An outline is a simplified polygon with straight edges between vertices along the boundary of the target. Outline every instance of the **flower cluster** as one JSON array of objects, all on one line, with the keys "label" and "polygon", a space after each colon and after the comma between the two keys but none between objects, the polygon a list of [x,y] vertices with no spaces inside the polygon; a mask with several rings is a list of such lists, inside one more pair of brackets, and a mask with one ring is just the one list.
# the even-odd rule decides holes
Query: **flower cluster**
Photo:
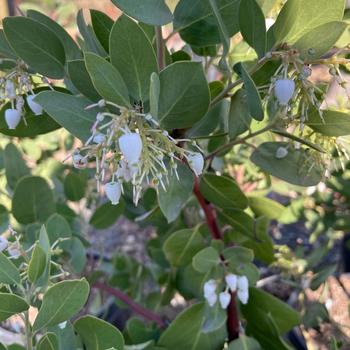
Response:
[{"label": "flower cluster", "polygon": [[218,299],[222,309],[226,309],[230,303],[231,299],[231,292],[236,292],[238,298],[242,304],[247,304],[249,296],[249,284],[248,280],[246,276],[238,276],[234,274],[229,274],[225,276],[225,281],[226,283],[224,291],[220,292],[219,295],[217,294],[218,282],[212,279],[208,281],[204,284],[204,296],[210,306],[213,307],[216,303]]},{"label": "flower cluster", "polygon": [[0,252],[7,251],[7,252],[11,258],[16,259],[20,257],[22,253],[21,250],[20,240],[20,236],[18,236],[16,231],[13,230],[11,226],[9,228],[10,233],[15,239],[16,240],[10,242],[6,237],[2,236],[0,236]]},{"label": "flower cluster", "polygon": [[86,107],[90,108],[97,107],[105,109],[97,114],[96,120],[91,129],[91,136],[81,148],[75,150],[72,156],[73,164],[76,168],[85,168],[88,164],[89,160],[94,159],[96,163],[96,178],[98,191],[101,183],[105,183],[104,190],[111,203],[115,205],[119,203],[120,198],[124,190],[123,184],[131,183],[133,188],[133,201],[137,205],[143,188],[143,183],[152,184],[157,188],[161,186],[165,191],[169,180],[169,175],[174,174],[179,179],[177,170],[178,162],[186,161],[197,176],[201,174],[204,166],[204,160],[201,153],[192,149],[199,148],[195,143],[191,142],[192,150],[186,150],[178,144],[189,140],[176,140],[166,131],[161,129],[157,121],[149,114],[144,114],[137,110],[131,110],[108,101],[102,100],[96,104]]},{"label": "flower cluster", "polygon": [[[0,78],[0,94],[1,106],[10,103],[11,107],[5,110],[5,120],[9,129],[15,129],[22,119],[26,123],[24,115],[24,111],[25,99],[28,106],[34,114],[38,116],[43,113],[42,107],[34,101],[35,95],[33,88],[33,76],[27,72],[23,63],[19,63],[14,70]],[[47,80],[43,77],[39,78],[46,84]]]}]

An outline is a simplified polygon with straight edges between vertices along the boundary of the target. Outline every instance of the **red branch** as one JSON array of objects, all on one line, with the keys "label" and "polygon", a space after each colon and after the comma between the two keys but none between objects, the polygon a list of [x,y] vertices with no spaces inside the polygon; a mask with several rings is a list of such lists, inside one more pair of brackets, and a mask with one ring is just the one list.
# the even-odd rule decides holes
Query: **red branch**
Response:
[{"label": "red branch", "polygon": [[[214,239],[223,239],[223,235],[217,221],[217,216],[215,207],[205,200],[200,190],[198,177],[195,177],[195,180],[193,192],[205,214],[207,224],[209,228]],[[231,300],[227,310],[227,326],[229,341],[239,338],[239,319],[237,307],[236,302],[236,293],[231,293]]]},{"label": "red branch", "polygon": [[198,177],[195,177],[195,180],[193,192],[205,214],[207,224],[211,231],[213,238],[218,240],[222,239],[222,233],[218,225],[217,220],[216,211],[214,207],[208,202],[205,199],[200,191]]},{"label": "red branch", "polygon": [[143,317],[148,320],[155,322],[160,328],[165,328],[165,322],[161,317],[150,310],[145,308],[137,303],[133,300],[127,295],[118,289],[108,286],[101,282],[97,282],[92,286],[95,288],[106,292],[109,294],[114,296],[129,306],[131,310],[132,310],[137,314]]}]

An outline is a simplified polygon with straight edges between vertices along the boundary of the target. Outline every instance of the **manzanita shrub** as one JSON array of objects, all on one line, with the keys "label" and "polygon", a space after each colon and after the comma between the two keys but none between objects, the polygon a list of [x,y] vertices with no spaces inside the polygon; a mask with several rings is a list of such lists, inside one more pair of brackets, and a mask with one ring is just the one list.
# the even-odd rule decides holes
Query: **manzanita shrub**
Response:
[{"label": "manzanita shrub", "polygon": [[[1,181],[5,189],[1,194],[0,225],[2,236],[0,240],[0,321],[17,314],[23,319],[26,349],[49,350],[145,349],[152,350],[292,349],[286,334],[303,323],[304,298],[292,297],[287,304],[260,288],[260,266],[279,268],[299,296],[310,285],[317,288],[333,270],[328,270],[313,278],[315,262],[305,260],[301,267],[288,260],[294,253],[274,245],[268,231],[270,220],[284,217],[282,205],[265,196],[276,178],[299,188],[313,186],[326,179],[334,169],[343,167],[348,157],[346,136],[350,134],[349,111],[346,102],[342,108],[330,107],[325,100],[330,83],[347,88],[343,76],[348,69],[349,27],[345,0],[180,0],[170,9],[164,0],[111,0],[124,13],[115,21],[98,10],[90,10],[91,24],[86,21],[81,10],[76,18],[80,35],[76,41],[57,23],[40,12],[29,10],[22,16],[5,18],[0,33],[1,74],[0,87],[1,100],[0,131],[4,136],[1,141]],[[113,258],[92,255],[86,235],[89,224],[98,229],[111,227],[121,214],[155,230],[145,247],[151,262],[145,264],[119,252]],[[139,318],[131,318],[122,331],[96,316],[96,301],[101,292],[114,296],[120,308],[129,307]],[[172,300],[182,300],[186,308],[176,316],[169,306]],[[176,52],[169,44],[176,34],[181,38],[184,47]],[[327,80],[314,76],[315,66],[329,73]],[[246,168],[248,175],[234,177],[236,167]],[[38,309],[35,321],[29,316]]]}]

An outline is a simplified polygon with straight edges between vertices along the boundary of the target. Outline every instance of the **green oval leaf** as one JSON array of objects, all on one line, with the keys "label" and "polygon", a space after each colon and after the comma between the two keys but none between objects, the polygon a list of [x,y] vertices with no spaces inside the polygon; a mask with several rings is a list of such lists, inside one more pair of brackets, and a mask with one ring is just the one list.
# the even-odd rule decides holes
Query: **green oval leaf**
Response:
[{"label": "green oval leaf", "polygon": [[72,236],[72,233],[70,225],[64,217],[56,213],[55,213],[49,217],[45,225],[48,237],[51,244],[52,244],[57,240],[61,238],[68,238]]},{"label": "green oval leaf", "polygon": [[95,317],[91,316],[84,316],[77,320],[74,324],[74,328],[82,340],[87,350],[111,349],[122,350],[124,349],[124,339],[122,333],[115,327],[109,323]]},{"label": "green oval leaf", "polygon": [[200,190],[204,197],[210,202],[222,208],[235,208],[244,209],[248,206],[248,201],[243,193],[240,188],[234,180],[228,177],[224,176],[218,176],[214,174],[210,174],[208,173],[201,177],[200,186]]},{"label": "green oval leaf", "polygon": [[85,96],[92,101],[97,101],[101,100],[101,97],[96,90],[93,84],[89,74],[86,68],[85,61],[81,59],[76,60],[68,61],[67,66],[68,64],[68,71],[70,80],[74,87]]},{"label": "green oval leaf", "polygon": [[29,306],[26,301],[22,298],[14,294],[6,293],[0,293],[0,322],[4,321],[13,315],[18,314],[25,311],[29,309]]},{"label": "green oval leaf", "polygon": [[177,171],[179,176],[179,180],[176,176],[174,172],[169,175],[169,184],[167,184],[165,190],[161,187],[159,188],[158,195],[158,200],[160,208],[162,212],[169,222],[173,222],[179,215],[181,211],[190,197],[192,193],[194,182],[194,177],[193,172],[189,170],[188,166],[178,163]]},{"label": "green oval leaf", "polygon": [[54,120],[75,136],[84,141],[86,141],[91,135],[91,128],[96,118],[96,109],[85,110],[86,107],[91,104],[91,101],[85,98],[78,97],[59,92],[51,91],[45,91],[38,94],[38,95],[34,100],[41,105]]},{"label": "green oval leaf", "polygon": [[260,145],[253,153],[251,157],[251,161],[258,166],[265,172],[292,184],[305,187],[317,185],[322,179],[324,175],[324,170],[322,166],[316,162],[316,160],[311,153],[304,149],[295,149],[292,147],[288,147],[288,153],[285,158],[280,159],[275,156],[279,147],[287,147],[289,143],[279,142],[267,142]]},{"label": "green oval leaf", "polygon": [[0,251],[0,283],[9,284],[20,284],[21,278],[20,280],[20,275],[19,271],[15,265],[2,253]]},{"label": "green oval leaf", "polygon": [[34,248],[28,268],[28,278],[30,282],[35,283],[38,279],[44,273],[46,266],[46,255],[44,251],[41,247],[39,243],[37,243]]},{"label": "green oval leaf", "polygon": [[323,122],[317,110],[313,110],[308,116],[307,122],[306,122],[309,127],[315,131],[327,136],[336,137],[350,135],[350,114],[337,111],[328,110],[324,110],[322,114],[324,120]]},{"label": "green oval leaf", "polygon": [[269,219],[279,219],[285,209],[285,206],[269,198],[263,197],[253,196],[249,196],[248,199],[249,202],[249,206],[252,210],[256,216],[263,216]]},{"label": "green oval leaf", "polygon": [[65,52],[60,40],[49,28],[33,19],[25,17],[8,17],[4,19],[3,23],[5,35],[11,46],[21,59],[29,65],[33,69],[39,73],[51,78],[60,79],[64,77]]},{"label": "green oval leaf", "polygon": [[178,231],[170,235],[170,237],[165,241],[163,246],[163,250],[170,264],[177,267],[187,265],[191,262],[194,255],[198,252],[205,247],[203,238],[199,232],[197,227],[194,229],[186,229]]},{"label": "green oval leaf", "polygon": [[59,350],[59,344],[58,339],[56,334],[52,333],[47,333],[43,335],[43,336],[39,341],[36,347],[36,350]]},{"label": "green oval leaf", "polygon": [[171,12],[164,0],[144,0],[141,2],[138,0],[112,0],[113,3],[124,12],[130,16],[144,23],[156,26],[161,26],[171,22],[173,17]]},{"label": "green oval leaf", "polygon": [[68,199],[72,201],[80,201],[85,195],[87,185],[87,181],[86,180],[82,175],[83,174],[78,174],[74,172],[69,172],[64,179],[64,192],[67,198]]},{"label": "green oval leaf", "polygon": [[272,295],[260,289],[254,288],[249,288],[249,301],[247,305],[242,305],[242,309],[243,315],[249,320],[247,321],[255,324],[259,322],[259,318],[267,314],[270,314],[276,323],[279,333],[282,334],[288,331],[300,323],[300,316],[297,311],[293,310],[289,305],[281,301]]},{"label": "green oval leaf", "polygon": [[85,60],[87,71],[88,71],[94,86],[100,95],[106,100],[128,108],[130,107],[130,103],[129,98],[128,89],[121,75],[115,67],[104,59],[103,58],[91,53],[85,53]]},{"label": "green oval leaf", "polygon": [[56,34],[64,48],[65,54],[67,60],[71,60],[78,59],[82,57],[82,53],[79,47],[70,34],[68,34],[66,30],[55,21],[49,17],[40,12],[35,10],[30,9],[26,12],[28,17],[33,19],[37,21],[46,26]]},{"label": "green oval leaf", "polygon": [[[293,45],[300,53],[301,59],[308,60],[306,59],[313,60],[318,58],[329,51],[333,47],[349,25],[346,22],[332,22],[326,23],[315,28],[305,34]],[[320,37],[323,40],[319,40]]]},{"label": "green oval leaf", "polygon": [[184,128],[190,127],[200,120],[208,111],[210,101],[210,97],[208,85],[201,63],[182,61],[176,62],[166,67],[159,75],[160,81],[160,91],[158,111],[158,118],[163,128],[167,129]]},{"label": "green oval leaf", "polygon": [[12,189],[14,189],[18,181],[25,176],[29,175],[30,171],[22,157],[22,155],[18,149],[14,144],[10,143],[6,145],[3,155],[4,155],[4,161],[6,178],[8,186]]},{"label": "green oval leaf", "polygon": [[131,96],[137,101],[146,101],[149,99],[150,77],[152,73],[158,71],[157,59],[152,45],[144,31],[136,22],[124,15],[114,23],[110,36],[110,52],[111,62],[120,73],[126,85]]},{"label": "green oval leaf", "polygon": [[68,280],[57,283],[48,289],[44,295],[41,307],[33,325],[33,331],[37,331],[45,327],[53,326],[68,320],[78,312],[79,312],[86,302],[89,292],[89,283],[84,279],[79,280]]},{"label": "green oval leaf", "polygon": [[258,55],[258,57],[264,57],[266,50],[266,32],[265,17],[263,13],[261,8],[255,0],[245,0],[240,2],[239,13],[239,23],[240,31],[244,39],[250,46],[254,48]]},{"label": "green oval leaf", "polygon": [[298,39],[308,32],[317,27],[328,22],[335,21],[341,21],[343,17],[345,5],[345,0],[308,0],[306,3],[305,0],[288,0],[283,7],[278,16],[275,24],[272,28],[275,38],[276,43],[286,42],[293,45]]},{"label": "green oval leaf", "polygon": [[[223,39],[216,21],[214,13],[209,1],[197,0],[180,0],[176,7],[174,14],[174,29],[181,32],[180,33],[183,40],[192,45],[200,47],[216,45],[220,43]],[[216,0],[217,7],[228,35],[230,37],[239,31],[238,16],[239,0]]]},{"label": "green oval leaf", "polygon": [[46,180],[37,176],[26,176],[19,181],[15,188],[12,203],[12,213],[18,222],[24,224],[32,223],[37,221],[44,222],[49,216],[55,212],[55,206],[53,194]]},{"label": "green oval leaf", "polygon": [[242,78],[247,95],[247,103],[248,107],[251,117],[261,122],[264,118],[264,112],[261,101],[260,96],[254,82],[246,70],[242,63],[237,63],[234,67],[234,69]]},{"label": "green oval leaf", "polygon": [[97,38],[103,47],[106,51],[107,52],[109,52],[109,38],[112,27],[114,23],[114,21],[107,15],[103,12],[97,10],[91,9],[90,11],[92,26]]},{"label": "green oval leaf", "polygon": [[162,334],[159,340],[159,345],[169,350],[189,349],[193,349],[197,343],[202,330],[202,326],[204,319],[204,304],[200,303],[192,306],[179,314],[176,318],[170,325]]},{"label": "green oval leaf", "polygon": [[104,229],[109,227],[113,225],[122,214],[123,214],[125,206],[124,201],[120,201],[118,205],[113,205],[109,202],[103,204],[99,207],[96,210],[92,216],[89,223],[93,226],[98,229]]},{"label": "green oval leaf", "polygon": [[198,252],[193,258],[192,265],[195,270],[201,273],[206,273],[212,269],[212,268],[217,266],[220,262],[220,258],[219,254],[216,249],[212,247],[208,247]]}]

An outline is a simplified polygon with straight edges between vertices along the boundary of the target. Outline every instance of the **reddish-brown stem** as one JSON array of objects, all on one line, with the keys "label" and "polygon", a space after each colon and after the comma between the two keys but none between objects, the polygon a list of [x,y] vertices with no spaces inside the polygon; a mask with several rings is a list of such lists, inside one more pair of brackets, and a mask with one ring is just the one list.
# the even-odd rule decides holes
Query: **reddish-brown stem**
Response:
[{"label": "reddish-brown stem", "polygon": [[236,293],[234,292],[235,293],[231,293],[231,300],[227,310],[227,325],[228,335],[229,341],[233,341],[239,337],[239,320],[237,307],[236,300]]},{"label": "reddish-brown stem", "polygon": [[95,282],[93,287],[114,296],[118,299],[122,301],[129,306],[132,311],[148,320],[155,322],[160,328],[165,328],[165,322],[161,317],[150,310],[145,308],[133,300],[127,295],[118,289],[109,286],[101,282]]},{"label": "reddish-brown stem", "polygon": [[222,233],[218,225],[217,220],[216,211],[214,207],[209,203],[207,202],[200,191],[198,177],[195,177],[195,180],[193,192],[205,214],[207,224],[211,232],[214,239],[222,239]]},{"label": "reddish-brown stem", "polygon": [[[198,177],[195,177],[195,181],[194,185],[193,192],[205,214],[207,224],[209,228],[214,239],[223,239],[223,235],[217,221],[217,216],[215,207],[205,200],[200,190]],[[231,300],[229,305],[227,309],[227,328],[229,340],[231,341],[239,337],[239,319],[237,307],[236,302],[236,293],[231,293]]]}]

